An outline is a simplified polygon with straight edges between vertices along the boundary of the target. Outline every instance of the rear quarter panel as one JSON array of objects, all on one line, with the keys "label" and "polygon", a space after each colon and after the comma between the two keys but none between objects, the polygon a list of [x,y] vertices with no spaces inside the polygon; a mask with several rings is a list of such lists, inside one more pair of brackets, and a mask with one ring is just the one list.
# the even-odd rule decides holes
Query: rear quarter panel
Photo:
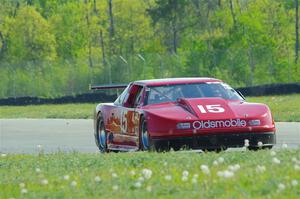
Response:
[{"label": "rear quarter panel", "polygon": [[120,129],[120,121],[117,117],[113,117],[118,115],[117,111],[117,107],[112,103],[101,103],[96,106],[94,116],[94,126],[96,130],[97,119],[99,114],[101,114],[103,118],[105,126],[107,131],[112,132],[118,132]]}]

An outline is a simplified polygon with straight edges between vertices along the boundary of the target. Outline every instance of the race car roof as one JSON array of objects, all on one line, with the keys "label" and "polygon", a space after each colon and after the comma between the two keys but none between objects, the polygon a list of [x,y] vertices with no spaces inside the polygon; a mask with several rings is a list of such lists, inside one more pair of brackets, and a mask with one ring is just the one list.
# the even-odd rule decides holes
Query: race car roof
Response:
[{"label": "race car roof", "polygon": [[203,78],[194,78],[188,77],[190,78],[170,78],[160,79],[144,80],[140,80],[133,82],[137,84],[142,84],[148,86],[159,86],[177,84],[182,84],[197,83],[214,82],[222,82],[221,80],[213,78],[201,77]]}]

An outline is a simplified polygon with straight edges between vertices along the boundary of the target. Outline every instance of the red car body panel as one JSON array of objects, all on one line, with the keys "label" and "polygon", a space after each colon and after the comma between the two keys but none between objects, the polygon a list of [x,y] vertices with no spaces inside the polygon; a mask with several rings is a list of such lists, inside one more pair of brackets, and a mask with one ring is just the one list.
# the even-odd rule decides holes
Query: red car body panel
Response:
[{"label": "red car body panel", "polygon": [[[147,121],[147,125],[150,137],[154,139],[163,139],[189,137],[207,135],[205,136],[213,135],[236,134],[263,133],[270,132],[275,133],[275,125],[269,108],[265,104],[250,103],[240,100],[227,100],[219,97],[201,98],[181,98],[176,101],[145,105],[147,88],[155,86],[160,86],[180,84],[207,83],[221,83],[221,80],[209,78],[177,78],[173,79],[147,80],[132,82],[124,92],[128,94],[128,99],[121,103],[107,103],[99,104],[95,110],[95,133],[96,129],[97,115],[101,114],[104,120],[105,128],[108,133],[108,148],[120,150],[138,150],[140,147],[140,132],[141,118],[144,117]],[[180,122],[190,126],[190,128],[178,129],[177,126]],[[136,91],[140,93],[140,104],[133,105],[138,96],[135,96]],[[259,120],[259,125],[254,125],[250,122],[255,122]]]},{"label": "red car body panel", "polygon": [[[186,136],[195,134],[203,134],[216,133],[220,132],[225,133],[240,132],[240,133],[253,131],[258,132],[264,132],[275,131],[275,126],[271,115],[268,107],[262,104],[256,104],[243,102],[233,101],[228,101],[221,99],[214,99],[194,99],[190,100],[192,105],[193,109],[196,113],[195,115],[188,111],[186,109],[175,103],[162,104],[158,105],[151,105],[144,108],[147,109],[148,123],[149,130],[151,135],[155,137],[158,136],[166,136],[166,132],[170,136]],[[253,119],[260,119],[261,123],[260,127],[247,125],[244,127],[234,127],[214,128],[202,129],[194,131],[193,129],[185,130],[177,130],[173,128],[177,123],[182,122],[191,122],[200,120],[207,121],[226,120],[231,119],[235,120],[240,119],[244,119],[246,122]],[[207,104],[221,104],[225,109],[224,113],[219,114],[211,113],[201,114],[199,110],[195,108],[196,104],[206,105]]]}]

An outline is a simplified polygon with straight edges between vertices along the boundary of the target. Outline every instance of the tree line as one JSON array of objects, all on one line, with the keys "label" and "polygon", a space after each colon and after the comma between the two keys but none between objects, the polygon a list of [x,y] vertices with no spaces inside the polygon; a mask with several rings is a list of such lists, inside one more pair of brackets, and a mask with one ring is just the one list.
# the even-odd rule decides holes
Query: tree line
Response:
[{"label": "tree line", "polygon": [[298,0],[142,0],[0,0],[0,98],[11,96],[32,96],[53,97],[88,92],[88,84],[95,84],[126,83],[134,80],[171,77],[204,76],[220,78],[236,87],[273,83],[300,82],[298,22]]}]

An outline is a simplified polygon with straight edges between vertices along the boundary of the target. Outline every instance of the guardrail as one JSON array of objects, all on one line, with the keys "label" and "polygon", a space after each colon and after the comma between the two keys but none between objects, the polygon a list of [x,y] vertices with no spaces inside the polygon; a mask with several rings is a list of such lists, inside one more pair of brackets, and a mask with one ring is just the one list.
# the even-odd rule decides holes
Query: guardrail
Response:
[{"label": "guardrail", "polygon": [[287,84],[271,84],[261,85],[249,87],[237,88],[236,90],[240,91],[244,96],[259,96],[278,95],[283,95],[295,93],[300,93],[300,83],[291,83]]},{"label": "guardrail", "polygon": [[[28,105],[51,104],[55,104],[78,103],[94,103],[109,102],[114,101],[117,97],[117,95],[109,95],[105,93],[101,92],[91,93],[81,94],[73,96],[67,96],[56,98],[44,98],[25,96],[27,97],[8,98],[0,99],[0,106],[7,105],[15,105],[19,106],[24,105]],[[236,88],[245,96],[254,96],[277,95],[283,95],[295,93],[300,93],[300,83],[292,83],[288,84],[277,84],[263,85],[250,87]]]},{"label": "guardrail", "polygon": [[57,104],[78,103],[89,103],[106,102],[110,102],[117,98],[117,95],[108,95],[104,93],[88,93],[84,94],[81,94],[73,96],[67,96],[56,98],[44,98],[25,96],[27,97],[8,98],[0,99],[0,106],[3,105],[18,105],[16,106],[25,105],[30,105],[51,104]]}]

